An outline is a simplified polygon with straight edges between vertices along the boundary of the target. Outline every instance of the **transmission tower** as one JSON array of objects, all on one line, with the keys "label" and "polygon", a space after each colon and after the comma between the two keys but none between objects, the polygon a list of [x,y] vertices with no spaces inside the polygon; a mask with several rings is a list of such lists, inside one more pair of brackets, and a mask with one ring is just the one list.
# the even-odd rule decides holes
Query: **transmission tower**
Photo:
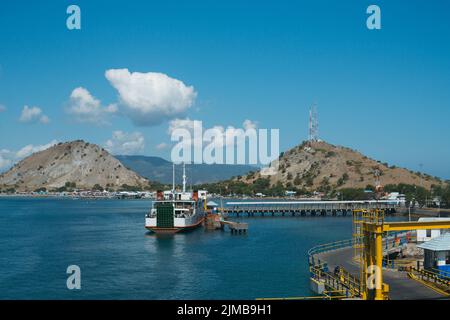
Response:
[{"label": "transmission tower", "polygon": [[315,103],[310,109],[309,116],[309,141],[317,141],[319,140],[318,127],[318,123],[317,108]]},{"label": "transmission tower", "polygon": [[375,185],[375,191],[378,193],[382,192],[383,188],[382,184],[381,183],[381,171],[379,169],[375,169],[374,171]]}]

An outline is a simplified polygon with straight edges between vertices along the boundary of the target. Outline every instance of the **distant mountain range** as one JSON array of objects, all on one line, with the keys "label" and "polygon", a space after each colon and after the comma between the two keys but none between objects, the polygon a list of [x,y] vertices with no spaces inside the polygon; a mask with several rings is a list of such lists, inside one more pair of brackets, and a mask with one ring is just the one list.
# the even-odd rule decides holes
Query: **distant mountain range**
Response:
[{"label": "distant mountain range", "polygon": [[[91,188],[97,186],[117,189],[126,185],[136,187],[147,187],[150,181],[166,184],[172,184],[172,163],[160,157],[140,156],[112,156],[104,149],[96,145],[80,140],[70,142],[60,143],[46,150],[35,153],[19,162],[6,172],[0,174],[0,190],[11,188],[20,191],[31,191],[41,189],[54,190],[65,186],[69,183],[79,188]],[[401,183],[422,186],[428,189],[443,182],[439,178],[393,166],[368,158],[355,150],[322,142],[306,142],[281,154],[279,160],[279,167],[275,174],[269,177],[270,186],[280,184],[287,188],[298,188],[310,190],[335,190],[345,188],[362,188],[379,183],[383,185]],[[187,185],[218,182],[234,177],[244,183],[252,184],[262,176],[257,167],[246,165],[193,164],[186,165]],[[176,183],[181,185],[182,175],[182,166],[176,166]]]},{"label": "distant mountain range", "polygon": [[[115,156],[125,167],[135,172],[141,176],[150,180],[166,184],[172,183],[172,163],[169,161],[159,157],[149,156],[129,156],[120,155]],[[187,185],[194,184],[210,183],[228,179],[232,177],[247,175],[250,171],[258,171],[258,168],[248,165],[228,165],[214,164],[210,165],[204,164],[190,164],[185,166],[188,178]],[[182,166],[176,166],[176,183],[180,185],[182,177]]]}]

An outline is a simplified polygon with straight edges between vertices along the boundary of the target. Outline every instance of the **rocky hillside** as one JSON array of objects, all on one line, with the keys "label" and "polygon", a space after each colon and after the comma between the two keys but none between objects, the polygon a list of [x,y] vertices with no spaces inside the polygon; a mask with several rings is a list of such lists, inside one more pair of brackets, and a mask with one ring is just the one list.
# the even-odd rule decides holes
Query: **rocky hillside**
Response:
[{"label": "rocky hillside", "polygon": [[[299,189],[314,190],[325,190],[347,188],[364,188],[369,185],[375,186],[376,179],[375,173],[378,169],[380,176],[381,185],[396,184],[402,183],[421,186],[430,189],[433,184],[439,185],[440,181],[436,178],[423,174],[415,173],[403,168],[399,168],[373,160],[354,150],[344,147],[331,145],[325,142],[306,142],[301,145],[287,151],[280,156],[279,169],[276,174],[270,177],[270,181],[272,185],[276,184],[280,182],[285,186],[291,186]],[[242,178],[243,181],[250,183],[261,177],[259,172]]]},{"label": "rocky hillside", "polygon": [[68,182],[75,183],[77,188],[91,188],[97,184],[103,187],[117,188],[125,184],[132,186],[140,186],[149,184],[147,180],[139,176],[134,172],[124,167],[122,163],[111,155],[105,150],[97,145],[88,143],[81,140],[71,142],[61,143],[41,152],[38,152],[26,158],[18,163],[8,171],[0,175],[0,187],[12,187],[19,191],[33,191],[40,188],[44,188],[50,190],[62,187]]}]

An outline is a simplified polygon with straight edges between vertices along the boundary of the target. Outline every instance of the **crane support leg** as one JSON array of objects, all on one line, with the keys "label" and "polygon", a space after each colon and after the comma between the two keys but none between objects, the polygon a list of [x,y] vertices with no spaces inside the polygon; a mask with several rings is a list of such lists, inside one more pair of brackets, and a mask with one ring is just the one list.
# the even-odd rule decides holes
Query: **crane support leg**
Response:
[{"label": "crane support leg", "polygon": [[383,257],[383,253],[382,232],[377,232],[376,234],[375,245],[375,259],[377,270],[376,274],[377,274],[378,279],[376,279],[375,300],[384,300],[383,289],[382,268]]}]

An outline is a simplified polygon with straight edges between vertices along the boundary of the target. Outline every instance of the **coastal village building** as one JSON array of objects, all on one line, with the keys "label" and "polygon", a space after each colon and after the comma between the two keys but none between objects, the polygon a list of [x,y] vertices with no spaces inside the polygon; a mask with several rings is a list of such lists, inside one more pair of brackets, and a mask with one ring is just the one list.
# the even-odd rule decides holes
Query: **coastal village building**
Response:
[{"label": "coastal village building", "polygon": [[298,193],[295,191],[285,191],[285,195],[288,197],[293,197]]},{"label": "coastal village building", "polygon": [[383,199],[388,200],[396,201],[400,206],[405,206],[406,200],[406,196],[403,194],[398,193],[400,192],[392,192],[390,193],[384,197],[383,198]]},{"label": "coastal village building", "polygon": [[215,213],[219,210],[218,209],[219,205],[216,202],[212,201],[208,201],[206,205],[207,210],[212,212]]},{"label": "coastal village building", "polygon": [[[417,242],[420,243],[429,241],[440,236],[444,233],[448,231],[449,230],[417,230]],[[427,218],[419,218],[418,222],[425,222],[444,221],[450,221],[450,218],[442,218],[431,217]]]},{"label": "coastal village building", "polygon": [[424,268],[431,271],[438,272],[444,276],[450,276],[450,233],[446,233],[420,245],[417,247],[424,249]]}]

